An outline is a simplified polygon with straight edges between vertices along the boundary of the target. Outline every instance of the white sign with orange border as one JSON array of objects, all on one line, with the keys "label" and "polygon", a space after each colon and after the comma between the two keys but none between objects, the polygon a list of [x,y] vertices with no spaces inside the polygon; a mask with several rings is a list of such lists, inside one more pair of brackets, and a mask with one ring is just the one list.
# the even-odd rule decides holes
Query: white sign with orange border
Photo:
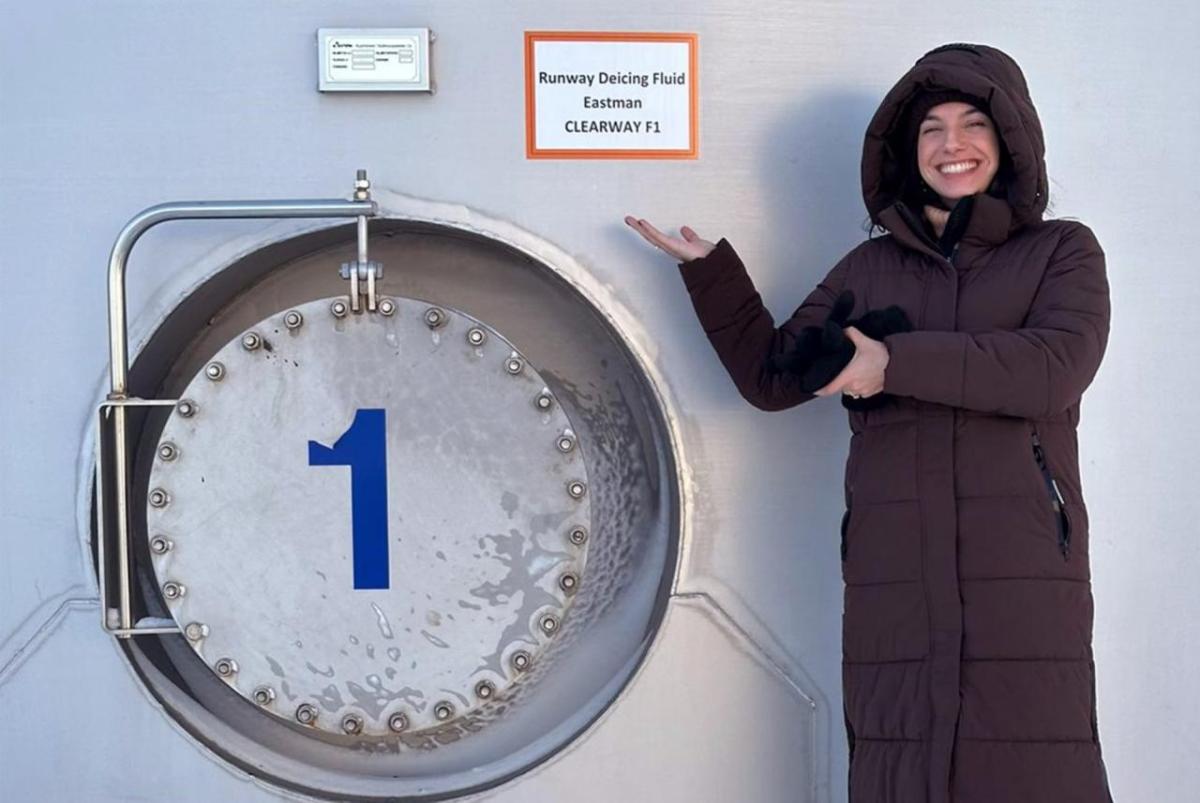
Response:
[{"label": "white sign with orange border", "polygon": [[669,158],[694,159],[698,154],[697,35],[672,33],[527,32],[525,36],[527,158]]}]

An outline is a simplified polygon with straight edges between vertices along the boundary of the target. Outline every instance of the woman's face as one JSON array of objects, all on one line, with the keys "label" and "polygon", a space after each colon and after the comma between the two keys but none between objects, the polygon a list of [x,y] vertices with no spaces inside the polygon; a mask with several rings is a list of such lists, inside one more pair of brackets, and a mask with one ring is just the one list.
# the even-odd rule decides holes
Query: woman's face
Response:
[{"label": "woman's face", "polygon": [[933,107],[920,124],[917,142],[917,160],[921,176],[929,187],[937,193],[950,208],[959,197],[985,192],[999,168],[1000,152],[998,136],[993,123],[987,115],[968,103],[960,102],[947,102]]}]

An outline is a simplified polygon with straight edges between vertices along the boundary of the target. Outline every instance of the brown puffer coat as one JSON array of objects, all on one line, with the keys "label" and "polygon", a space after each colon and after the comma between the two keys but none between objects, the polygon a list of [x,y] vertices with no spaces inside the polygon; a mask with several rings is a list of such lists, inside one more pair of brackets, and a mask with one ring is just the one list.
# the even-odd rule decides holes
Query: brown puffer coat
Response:
[{"label": "brown puffer coat", "polygon": [[[803,326],[822,324],[841,289],[850,288],[857,299],[852,316],[897,303],[908,315],[916,330],[888,336],[884,391],[897,397],[881,409],[849,413],[850,445],[845,469],[843,663],[844,714],[850,753],[849,795],[852,803],[1101,803],[1111,800],[1097,732],[1087,511],[1080,481],[1076,432],[1081,396],[1099,368],[1109,334],[1110,303],[1104,256],[1091,230],[1080,222],[1041,219],[1048,198],[1043,136],[1024,78],[1015,62],[997,49],[959,44],[930,51],[888,92],[867,130],[862,165],[864,198],[872,219],[889,233],[863,242],[838,262],[787,322],[777,329],[735,252],[724,239],[709,256],[679,266],[702,326],[741,394],[761,410],[781,410],[812,400],[792,378],[772,374],[766,360],[790,347]],[[903,166],[897,156],[908,103],[918,91],[941,86],[985,98],[1016,172],[1006,199],[980,194],[953,257],[946,259],[896,196]]]}]

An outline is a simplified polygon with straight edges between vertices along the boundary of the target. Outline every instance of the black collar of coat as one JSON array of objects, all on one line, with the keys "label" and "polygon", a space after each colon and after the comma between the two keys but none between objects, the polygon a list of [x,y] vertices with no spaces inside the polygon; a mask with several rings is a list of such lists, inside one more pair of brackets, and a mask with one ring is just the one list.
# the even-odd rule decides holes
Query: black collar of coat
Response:
[{"label": "black collar of coat", "polygon": [[[968,252],[991,249],[1007,240],[1016,223],[1011,208],[1006,200],[984,193],[975,196],[969,220],[959,240],[960,252]],[[937,244],[912,216],[920,213],[907,210],[902,202],[896,202],[878,214],[880,224],[891,233],[898,243],[910,249],[931,255],[941,260],[947,259]]]}]

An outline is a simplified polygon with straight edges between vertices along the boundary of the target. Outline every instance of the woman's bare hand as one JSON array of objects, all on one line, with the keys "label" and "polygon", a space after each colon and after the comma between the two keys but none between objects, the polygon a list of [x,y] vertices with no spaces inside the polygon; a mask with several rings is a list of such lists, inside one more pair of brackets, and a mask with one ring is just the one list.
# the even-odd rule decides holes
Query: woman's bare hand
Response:
[{"label": "woman's bare hand", "polygon": [[844,393],[861,398],[873,396],[883,390],[886,368],[890,361],[890,353],[885,343],[872,339],[853,326],[849,326],[844,329],[845,335],[854,343],[856,350],[851,360],[837,377],[828,384],[813,393],[817,396],[826,396],[838,393]]},{"label": "woman's bare hand", "polygon": [[688,261],[706,256],[715,248],[715,244],[701,238],[688,225],[681,228],[682,239],[665,234],[643,219],[626,216],[623,220],[647,241],[656,247],[680,261]]}]

